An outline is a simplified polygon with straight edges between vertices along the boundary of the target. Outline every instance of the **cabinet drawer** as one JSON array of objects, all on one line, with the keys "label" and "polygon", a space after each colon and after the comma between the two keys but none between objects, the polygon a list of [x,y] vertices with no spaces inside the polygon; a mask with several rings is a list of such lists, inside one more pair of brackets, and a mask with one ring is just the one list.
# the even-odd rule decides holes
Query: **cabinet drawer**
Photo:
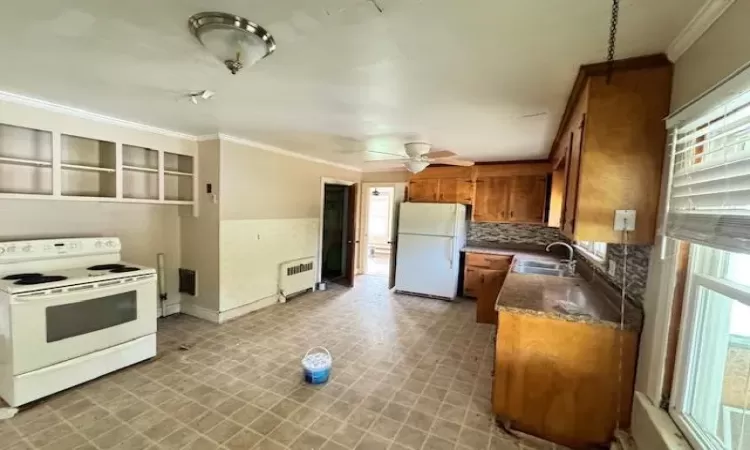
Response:
[{"label": "cabinet drawer", "polygon": [[507,270],[510,266],[512,260],[512,256],[482,254],[478,253],[466,253],[466,265],[474,267],[485,268],[496,270]]}]

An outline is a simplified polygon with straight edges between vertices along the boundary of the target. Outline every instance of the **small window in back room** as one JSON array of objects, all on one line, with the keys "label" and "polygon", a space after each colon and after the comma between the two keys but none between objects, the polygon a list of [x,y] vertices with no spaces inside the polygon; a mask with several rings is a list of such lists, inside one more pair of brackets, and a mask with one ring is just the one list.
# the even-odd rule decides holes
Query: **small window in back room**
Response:
[{"label": "small window in back room", "polygon": [[606,258],[607,248],[607,244],[605,243],[589,241],[577,241],[575,244],[583,253],[592,258],[603,262]]}]

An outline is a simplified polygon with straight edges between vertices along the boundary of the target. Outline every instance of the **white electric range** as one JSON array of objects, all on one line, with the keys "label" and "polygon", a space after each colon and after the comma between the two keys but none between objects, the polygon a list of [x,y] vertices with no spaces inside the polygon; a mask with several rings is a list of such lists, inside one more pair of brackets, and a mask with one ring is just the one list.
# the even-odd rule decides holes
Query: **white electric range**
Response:
[{"label": "white electric range", "polygon": [[155,269],[120,261],[121,242],[116,238],[72,238],[64,239],[0,242],[0,395],[10,406],[18,406],[76,385],[152,357],[156,356],[157,278]]}]

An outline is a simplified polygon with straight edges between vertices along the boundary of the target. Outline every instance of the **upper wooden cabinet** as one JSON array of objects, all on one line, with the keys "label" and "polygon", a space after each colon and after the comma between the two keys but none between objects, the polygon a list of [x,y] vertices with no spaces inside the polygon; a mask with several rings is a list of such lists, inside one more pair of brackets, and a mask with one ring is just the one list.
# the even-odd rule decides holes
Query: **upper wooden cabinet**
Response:
[{"label": "upper wooden cabinet", "polygon": [[512,178],[509,199],[509,220],[512,222],[529,223],[543,223],[546,207],[547,175],[528,175],[526,176],[517,176]]},{"label": "upper wooden cabinet", "polygon": [[438,202],[443,203],[452,203],[471,204],[473,199],[474,189],[474,181],[470,178],[457,178],[453,179],[439,179]]},{"label": "upper wooden cabinet", "polygon": [[537,162],[494,164],[485,164],[472,167],[430,167],[410,179],[409,188],[409,201],[418,202],[457,203],[472,205],[472,220],[479,222],[499,222],[544,223],[547,206],[547,182],[552,166],[546,162]]},{"label": "upper wooden cabinet", "polygon": [[474,188],[473,171],[471,167],[431,167],[418,174],[412,176],[409,183],[408,200],[414,202],[451,203],[472,204],[474,195]]},{"label": "upper wooden cabinet", "polygon": [[418,180],[411,180],[409,183],[408,195],[409,193],[409,201],[416,202],[438,202],[439,190],[440,179],[420,179]]},{"label": "upper wooden cabinet", "polygon": [[543,163],[524,163],[522,164],[504,164],[476,166],[476,190],[472,218],[475,222],[507,222],[544,224],[547,208],[547,182],[551,168],[549,164]]},{"label": "upper wooden cabinet", "polygon": [[[654,239],[660,192],[666,133],[663,120],[669,112],[672,71],[672,64],[662,55],[616,61],[611,79],[607,80],[605,63],[583,66],[580,71],[552,148],[551,161],[555,173],[564,173],[566,177],[555,177],[556,183],[552,189],[551,204],[561,204],[561,210],[556,212],[560,226],[566,236],[573,240],[604,242],[623,242],[622,232],[613,230],[615,210],[636,210],[636,230],[628,233],[627,242],[633,244],[651,244]],[[562,180],[564,187],[558,186]]]},{"label": "upper wooden cabinet", "polygon": [[472,216],[472,221],[483,222],[508,222],[508,199],[510,191],[511,177],[485,177],[477,179],[475,199]]}]

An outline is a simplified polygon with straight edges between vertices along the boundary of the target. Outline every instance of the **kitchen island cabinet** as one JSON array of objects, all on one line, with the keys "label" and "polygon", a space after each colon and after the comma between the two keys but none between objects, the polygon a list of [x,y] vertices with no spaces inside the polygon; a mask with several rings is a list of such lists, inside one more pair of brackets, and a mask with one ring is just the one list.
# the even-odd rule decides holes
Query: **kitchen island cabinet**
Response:
[{"label": "kitchen island cabinet", "polygon": [[498,317],[492,399],[493,411],[499,421],[510,427],[568,447],[584,449],[608,445],[612,440],[617,424],[624,429],[629,427],[638,340],[639,313],[629,310],[626,314],[625,329],[619,330],[619,311],[578,278],[563,278],[540,275],[525,275],[510,273],[497,298]]}]

